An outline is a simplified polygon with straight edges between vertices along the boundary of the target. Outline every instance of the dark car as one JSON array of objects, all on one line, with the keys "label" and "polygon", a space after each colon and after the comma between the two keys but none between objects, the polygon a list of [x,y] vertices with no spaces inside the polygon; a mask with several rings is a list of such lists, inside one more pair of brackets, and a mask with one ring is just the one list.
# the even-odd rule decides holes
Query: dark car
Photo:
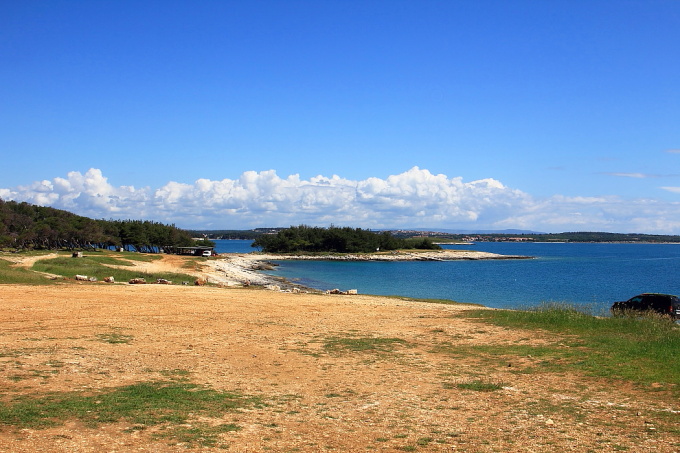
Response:
[{"label": "dark car", "polygon": [[680,299],[674,295],[651,293],[645,293],[636,296],[626,301],[616,302],[612,305],[611,310],[613,314],[618,315],[628,312],[653,312],[669,316],[674,319],[680,319]]}]

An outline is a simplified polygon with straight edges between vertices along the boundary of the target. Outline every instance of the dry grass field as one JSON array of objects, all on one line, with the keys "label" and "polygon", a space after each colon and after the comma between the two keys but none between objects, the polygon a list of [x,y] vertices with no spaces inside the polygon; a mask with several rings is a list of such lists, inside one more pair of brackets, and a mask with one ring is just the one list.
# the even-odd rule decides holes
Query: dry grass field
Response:
[{"label": "dry grass field", "polygon": [[680,451],[676,394],[665,387],[645,389],[635,385],[579,374],[548,363],[543,355],[484,353],[488,346],[560,347],[564,339],[547,333],[497,327],[464,315],[470,307],[365,296],[331,296],[211,287],[85,283],[44,286],[0,285],[0,452],[120,452],[231,451],[235,452],[390,451],[556,451]]}]

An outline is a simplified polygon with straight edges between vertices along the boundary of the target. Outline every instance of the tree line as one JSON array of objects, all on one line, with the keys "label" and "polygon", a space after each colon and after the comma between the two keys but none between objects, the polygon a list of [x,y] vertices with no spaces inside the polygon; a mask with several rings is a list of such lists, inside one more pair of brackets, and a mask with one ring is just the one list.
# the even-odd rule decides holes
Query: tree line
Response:
[{"label": "tree line", "polygon": [[77,215],[67,211],[34,205],[25,202],[5,201],[0,198],[0,247],[20,250],[29,249],[88,249],[120,247],[128,251],[149,252],[157,252],[163,249],[197,245],[188,232],[174,226],[151,221],[131,220],[97,220]]},{"label": "tree line", "polygon": [[401,249],[441,249],[428,238],[412,238],[408,239],[398,238],[388,232],[377,233],[359,228],[343,227],[334,227],[324,228],[301,225],[295,226],[279,231],[275,234],[264,234],[256,238],[251,246],[261,248],[263,252],[272,253],[322,252],[333,253],[367,253],[379,251],[387,251]]}]

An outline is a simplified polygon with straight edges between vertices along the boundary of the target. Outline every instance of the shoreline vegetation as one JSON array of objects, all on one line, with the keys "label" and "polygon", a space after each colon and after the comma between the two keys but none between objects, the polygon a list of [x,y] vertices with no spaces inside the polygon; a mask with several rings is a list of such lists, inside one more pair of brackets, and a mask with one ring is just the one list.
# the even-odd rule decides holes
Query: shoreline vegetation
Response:
[{"label": "shoreline vegetation", "polygon": [[325,228],[300,225],[281,230],[274,234],[265,234],[257,237],[251,246],[259,248],[265,253],[301,253],[305,254],[314,253],[355,253],[363,254],[378,252],[391,252],[406,249],[429,250],[441,250],[440,246],[433,243],[431,239],[427,237],[398,238],[388,231],[376,232],[359,228],[341,227],[332,226]]}]

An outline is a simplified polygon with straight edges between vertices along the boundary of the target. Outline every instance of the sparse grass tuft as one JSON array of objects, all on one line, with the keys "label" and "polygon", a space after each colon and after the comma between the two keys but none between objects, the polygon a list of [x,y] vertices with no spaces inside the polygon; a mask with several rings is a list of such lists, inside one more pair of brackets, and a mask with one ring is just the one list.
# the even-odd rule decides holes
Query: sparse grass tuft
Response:
[{"label": "sparse grass tuft", "polygon": [[132,341],[134,337],[132,335],[128,335],[122,334],[118,332],[110,332],[112,333],[97,334],[96,336],[100,341],[111,344],[128,344]]},{"label": "sparse grass tuft", "polygon": [[172,369],[170,370],[162,370],[161,369],[160,374],[167,377],[174,377],[176,378],[183,379],[187,377],[191,374],[190,371],[182,369]]},{"label": "sparse grass tuft", "polygon": [[398,344],[406,347],[407,343],[404,339],[394,338],[370,337],[356,337],[352,336],[346,337],[335,337],[327,337],[324,342],[324,349],[329,352],[333,353],[352,352],[392,352]]},{"label": "sparse grass tuft", "polygon": [[237,431],[241,429],[238,425],[232,424],[221,424],[216,426],[176,426],[153,435],[153,438],[160,439],[170,440],[172,444],[180,444],[187,448],[195,447],[212,448],[217,447],[228,448],[226,444],[221,444],[219,435],[223,433]]},{"label": "sparse grass tuft", "polygon": [[468,382],[463,382],[456,384],[456,387],[460,389],[470,390],[482,392],[488,392],[500,390],[507,384],[494,382],[489,382],[481,380],[475,380]]}]

